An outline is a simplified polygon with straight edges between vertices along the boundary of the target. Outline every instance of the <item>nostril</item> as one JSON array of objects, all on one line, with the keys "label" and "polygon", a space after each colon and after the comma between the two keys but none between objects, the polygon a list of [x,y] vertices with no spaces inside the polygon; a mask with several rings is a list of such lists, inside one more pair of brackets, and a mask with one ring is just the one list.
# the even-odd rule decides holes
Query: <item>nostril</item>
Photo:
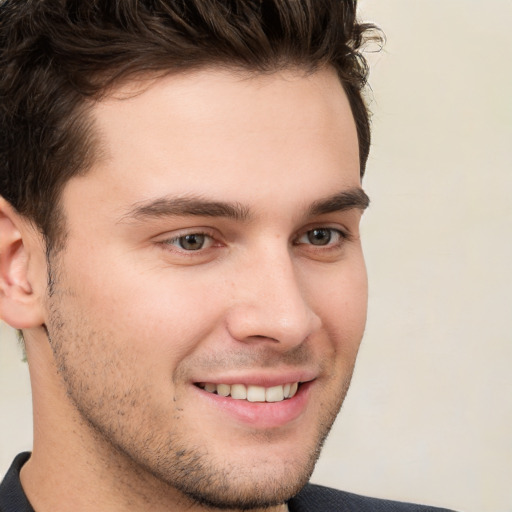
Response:
[{"label": "nostril", "polygon": [[268,341],[277,342],[279,341],[275,338],[269,337],[270,336],[258,335],[253,335],[248,338],[249,340],[252,339],[256,341]]}]

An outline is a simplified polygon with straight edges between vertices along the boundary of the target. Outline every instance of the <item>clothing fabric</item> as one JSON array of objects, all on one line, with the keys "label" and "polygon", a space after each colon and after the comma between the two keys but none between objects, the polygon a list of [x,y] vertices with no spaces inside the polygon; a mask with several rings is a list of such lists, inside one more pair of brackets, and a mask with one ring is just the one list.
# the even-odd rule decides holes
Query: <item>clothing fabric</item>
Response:
[{"label": "clothing fabric", "polygon": [[0,512],[34,512],[34,510],[30,504],[22,488],[20,478],[20,471],[24,463],[30,458],[30,452],[25,452],[18,455],[14,460],[11,466],[0,485]]},{"label": "clothing fabric", "polygon": [[446,509],[382,499],[368,497],[334,489],[312,484],[308,484],[302,491],[289,502],[289,512],[453,512]]},{"label": "clothing fabric", "polygon": [[[289,512],[430,512],[451,512],[444,509],[366,497],[316,485],[308,484],[303,490],[288,503]],[[34,512],[23,490],[20,480],[20,471],[23,465],[30,457],[30,453],[26,452],[18,455],[15,459],[0,486],[0,512]]]}]

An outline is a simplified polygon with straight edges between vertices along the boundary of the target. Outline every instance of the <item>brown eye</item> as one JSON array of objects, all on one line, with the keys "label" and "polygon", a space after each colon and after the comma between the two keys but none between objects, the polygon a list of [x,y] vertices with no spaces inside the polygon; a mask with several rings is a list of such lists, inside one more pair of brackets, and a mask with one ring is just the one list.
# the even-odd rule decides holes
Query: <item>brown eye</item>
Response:
[{"label": "brown eye", "polygon": [[332,229],[320,228],[319,229],[315,229],[308,231],[306,235],[309,242],[313,245],[321,246],[326,245],[330,243],[332,238]]}]

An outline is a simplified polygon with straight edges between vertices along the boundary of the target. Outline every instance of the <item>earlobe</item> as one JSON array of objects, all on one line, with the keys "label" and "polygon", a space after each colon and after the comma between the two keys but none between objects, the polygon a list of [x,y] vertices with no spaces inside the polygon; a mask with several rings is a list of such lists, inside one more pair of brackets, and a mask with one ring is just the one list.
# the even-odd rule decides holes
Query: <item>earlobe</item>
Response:
[{"label": "earlobe", "polygon": [[22,228],[24,221],[5,200],[0,196],[0,318],[13,327],[19,329],[24,329],[38,326],[44,323],[40,303],[37,296],[34,292],[32,284],[29,279],[29,266],[30,256],[25,237],[29,235]]}]

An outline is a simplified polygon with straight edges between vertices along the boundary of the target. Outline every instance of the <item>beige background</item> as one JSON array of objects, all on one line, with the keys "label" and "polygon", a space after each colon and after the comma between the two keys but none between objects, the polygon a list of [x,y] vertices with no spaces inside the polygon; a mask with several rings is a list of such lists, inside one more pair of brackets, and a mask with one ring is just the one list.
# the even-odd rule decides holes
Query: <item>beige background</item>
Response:
[{"label": "beige background", "polygon": [[[314,481],[370,495],[442,505],[466,512],[512,512],[512,239],[512,0],[368,0],[361,2],[363,18],[379,23],[389,37],[385,52],[371,56],[374,122],[374,146],[364,186],[374,201],[364,220],[365,247],[371,286],[369,322],[350,394],[315,472]],[[0,328],[0,475],[6,470],[14,454],[31,446],[30,399],[27,371],[11,332],[4,326]]]}]

